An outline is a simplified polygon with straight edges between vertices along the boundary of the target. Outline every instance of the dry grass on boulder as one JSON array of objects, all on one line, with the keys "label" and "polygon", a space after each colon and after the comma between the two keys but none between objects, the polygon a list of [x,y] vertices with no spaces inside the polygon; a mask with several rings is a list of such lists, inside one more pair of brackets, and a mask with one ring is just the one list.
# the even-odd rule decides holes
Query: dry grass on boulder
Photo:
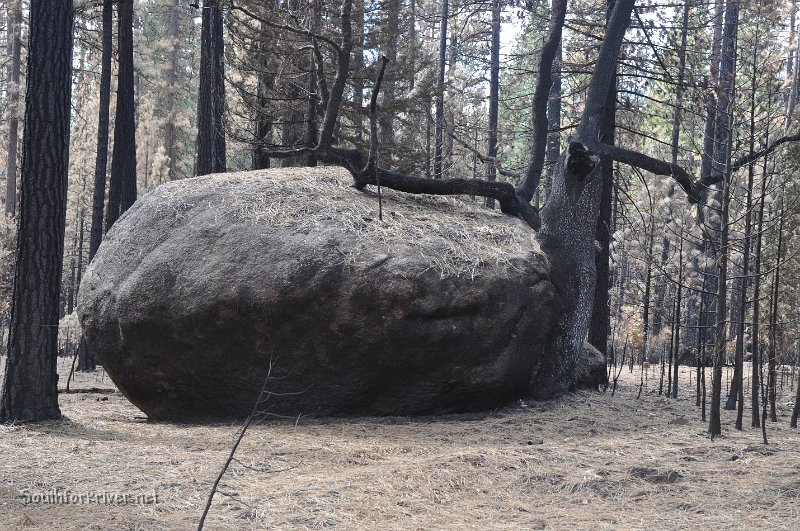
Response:
[{"label": "dry grass on boulder", "polygon": [[523,221],[483,207],[483,198],[453,197],[409,194],[383,188],[383,221],[378,220],[378,197],[374,186],[360,192],[354,188],[352,178],[344,169],[336,167],[286,168],[205,176],[168,183],[154,190],[148,200],[155,201],[178,213],[197,206],[193,199],[200,193],[215,189],[217,201],[207,206],[220,210],[221,215],[232,216],[236,221],[257,223],[269,227],[282,228],[314,238],[335,229],[356,242],[357,246],[340,249],[344,260],[356,262],[363,256],[373,256],[377,249],[391,254],[400,247],[421,254],[441,276],[475,275],[485,268],[504,270],[514,266],[515,261],[542,254],[534,233]]}]

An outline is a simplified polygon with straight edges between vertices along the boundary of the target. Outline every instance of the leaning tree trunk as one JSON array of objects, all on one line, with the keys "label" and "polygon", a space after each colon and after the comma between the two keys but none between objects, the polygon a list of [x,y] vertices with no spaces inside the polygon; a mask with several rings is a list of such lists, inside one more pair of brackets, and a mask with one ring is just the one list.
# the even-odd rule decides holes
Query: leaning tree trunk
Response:
[{"label": "leaning tree trunk", "polygon": [[70,121],[71,66],[73,13],[72,0],[31,0],[27,71],[26,106],[23,137],[20,212],[10,332],[5,378],[0,405],[0,422],[37,421],[61,418],[57,397],[57,343],[59,295],[61,284],[66,208]]},{"label": "leaning tree trunk", "polygon": [[197,161],[196,170],[197,175],[226,172],[226,147],[224,123],[225,90],[224,85],[224,51],[222,11],[218,0],[205,0],[202,12],[200,84],[198,99]]}]

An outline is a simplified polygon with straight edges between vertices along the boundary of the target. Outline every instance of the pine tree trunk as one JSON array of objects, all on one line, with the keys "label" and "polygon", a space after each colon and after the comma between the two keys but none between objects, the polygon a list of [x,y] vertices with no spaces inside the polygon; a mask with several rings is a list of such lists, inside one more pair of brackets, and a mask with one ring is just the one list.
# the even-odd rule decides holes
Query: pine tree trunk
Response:
[{"label": "pine tree trunk", "polygon": [[445,124],[444,113],[445,76],[447,49],[447,38],[449,10],[449,0],[442,0],[441,9],[439,42],[436,89],[436,103],[434,125],[434,151],[433,178],[438,179],[442,179],[443,149],[443,137]]},{"label": "pine tree trunk", "polygon": [[16,217],[17,191],[17,150],[18,138],[20,79],[21,47],[21,33],[22,19],[21,0],[10,0],[8,8],[8,17],[7,46],[10,59],[7,69],[7,81],[10,91],[8,103],[10,111],[8,117],[7,159],[6,172],[7,179],[5,201],[5,212],[12,217]]},{"label": "pine tree trunk", "polygon": [[[492,0],[492,9],[490,63],[488,137],[487,155],[489,159],[486,169],[486,180],[491,181],[496,181],[496,164],[498,137],[499,91],[499,66],[501,13],[500,0]],[[495,199],[487,198],[484,204],[489,208],[495,208]]]},{"label": "pine tree trunk", "polygon": [[226,144],[224,122],[225,90],[224,81],[224,59],[223,18],[219,0],[205,0],[203,4],[201,34],[200,86],[198,96],[198,125],[196,174],[201,175],[226,172]]},{"label": "pine tree trunk", "polygon": [[61,284],[66,209],[71,103],[70,98],[71,84],[73,10],[72,1],[30,0],[30,20],[22,159],[20,214],[9,343],[4,385],[0,399],[0,422],[38,421],[61,418],[57,397],[57,343],[59,295]]},{"label": "pine tree trunk", "polygon": [[[770,324],[770,344],[768,366],[768,392],[770,412],[770,421],[777,422],[776,400],[777,392],[777,351],[778,305],[782,252],[784,221],[785,212],[782,207],[778,214],[780,217],[778,231],[777,246],[775,258],[773,285],[771,297]],[[785,190],[781,190],[780,196],[785,198]]]},{"label": "pine tree trunk", "polygon": [[118,0],[118,47],[119,65],[114,138],[109,193],[108,208],[106,218],[106,230],[110,229],[116,221],[136,200],[137,190],[136,159],[136,130],[134,89],[133,40],[133,0]]},{"label": "pine tree trunk", "polygon": [[176,84],[179,70],[178,57],[178,51],[180,44],[180,28],[179,24],[180,0],[172,0],[169,10],[169,29],[170,47],[168,55],[168,66],[166,72],[167,91],[165,99],[165,105],[166,117],[164,125],[164,147],[167,158],[168,181],[176,178],[176,123],[175,106]]},{"label": "pine tree trunk", "polygon": [[386,71],[382,81],[381,90],[383,98],[381,107],[383,111],[379,114],[380,136],[380,150],[378,160],[379,165],[383,167],[394,167],[393,158],[395,137],[394,128],[394,116],[395,112],[392,108],[396,97],[399,27],[398,23],[401,7],[400,0],[385,0],[384,5],[385,16],[382,22],[384,43],[382,47],[384,55],[389,62],[390,67]]},{"label": "pine tree trunk", "polygon": [[113,27],[113,5],[112,0],[103,0],[102,19],[102,46],[100,88],[100,97],[94,180],[92,211],[92,220],[89,250],[89,260],[91,261],[96,253],[102,240],[107,167],[109,135],[109,129],[111,70]]}]

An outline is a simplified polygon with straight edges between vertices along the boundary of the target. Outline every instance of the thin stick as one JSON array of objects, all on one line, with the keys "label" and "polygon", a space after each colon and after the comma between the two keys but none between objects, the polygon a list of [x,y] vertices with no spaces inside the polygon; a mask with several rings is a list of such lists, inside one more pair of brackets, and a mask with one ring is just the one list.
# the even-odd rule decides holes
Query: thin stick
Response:
[{"label": "thin stick", "polygon": [[254,418],[263,397],[265,393],[272,369],[272,359],[270,359],[269,368],[260,392],[251,412],[241,429],[239,436],[231,450],[230,454],[220,472],[213,485],[204,510],[198,525],[198,531],[202,531],[204,523],[211,506],[214,495],[217,491],[220,482],[232,461],[234,460],[235,453],[247,430]]},{"label": "thin stick", "polygon": [[382,220],[382,195],[380,177],[377,167],[378,136],[377,115],[377,100],[388,59],[383,55],[381,65],[374,87],[372,91],[370,103],[370,148],[368,160],[364,173],[374,172],[378,192],[379,220]]}]

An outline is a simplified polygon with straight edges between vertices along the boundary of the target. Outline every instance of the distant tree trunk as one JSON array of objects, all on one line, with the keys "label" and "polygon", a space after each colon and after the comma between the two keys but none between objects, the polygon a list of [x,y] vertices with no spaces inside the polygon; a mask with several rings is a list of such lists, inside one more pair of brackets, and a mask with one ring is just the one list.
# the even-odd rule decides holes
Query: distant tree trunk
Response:
[{"label": "distant tree trunk", "polygon": [[[600,244],[600,252],[595,255],[596,280],[592,314],[588,341],[605,356],[607,352],[607,344],[610,326],[609,296],[611,224],[612,202],[612,192],[614,184],[614,162],[609,158],[601,159],[602,188],[599,217],[596,223],[595,240]],[[617,70],[616,58],[611,71],[612,79],[603,109],[599,129],[599,141],[607,145],[615,145],[617,89]],[[607,21],[611,16],[616,0],[607,0]]]},{"label": "distant tree trunk", "polygon": [[[770,411],[770,421],[777,422],[776,400],[777,390],[777,359],[776,361],[777,351],[778,305],[782,251],[784,223],[785,212],[782,207],[779,213],[779,222],[776,253],[775,257],[774,274],[771,298],[770,321],[770,344],[768,366],[768,391]],[[781,190],[780,196],[785,198],[785,190]]]},{"label": "distant tree trunk", "polygon": [[176,166],[176,155],[175,94],[179,68],[178,59],[178,52],[180,44],[180,29],[179,22],[180,0],[172,0],[168,16],[170,47],[168,54],[168,67],[166,72],[167,92],[165,98],[165,105],[166,117],[164,125],[164,143],[165,153],[168,159],[167,163],[168,179],[172,180],[176,178],[175,170]]},{"label": "distant tree trunk", "polygon": [[26,79],[26,106],[23,135],[20,212],[9,343],[4,385],[0,399],[0,422],[56,420],[61,417],[57,399],[58,314],[64,244],[70,128],[73,9],[72,1],[31,0],[29,6],[30,19]]},{"label": "distant tree trunk", "polygon": [[678,398],[679,367],[680,355],[681,350],[680,347],[681,337],[680,333],[681,325],[681,317],[683,270],[683,228],[681,225],[681,231],[679,237],[677,289],[675,309],[675,317],[673,321],[674,335],[674,358],[672,381],[671,398]]},{"label": "distant tree trunk", "polygon": [[442,0],[441,6],[440,29],[437,71],[436,94],[436,104],[434,124],[435,129],[434,136],[434,153],[433,176],[436,179],[442,179],[443,147],[443,137],[445,124],[444,113],[445,76],[447,49],[447,38],[449,10],[449,0]]},{"label": "distant tree trunk", "polygon": [[10,111],[8,117],[7,157],[6,172],[7,182],[6,186],[5,207],[6,214],[14,217],[16,213],[17,196],[17,152],[18,136],[20,79],[21,47],[21,33],[22,17],[21,0],[11,0],[8,5],[7,36],[7,52],[10,59],[7,69],[8,83],[10,90],[8,104]]},{"label": "distant tree trunk", "polygon": [[380,133],[380,151],[378,160],[379,164],[385,167],[392,167],[395,137],[394,128],[394,112],[392,108],[396,97],[396,91],[398,67],[397,62],[398,52],[399,28],[398,24],[401,8],[400,0],[383,0],[385,15],[381,23],[384,42],[382,48],[383,54],[392,66],[386,70],[381,87],[383,97],[382,104],[382,111],[379,115]]},{"label": "distant tree trunk", "polygon": [[353,71],[354,75],[353,98],[353,104],[355,111],[353,118],[354,126],[354,137],[356,145],[361,145],[364,139],[364,129],[363,120],[365,115],[364,104],[365,68],[364,55],[365,37],[366,33],[365,28],[365,4],[364,0],[358,0],[354,3],[353,18],[353,24],[355,28],[355,40],[353,54]]},{"label": "distant tree trunk", "polygon": [[761,190],[759,201],[758,223],[756,230],[756,238],[754,258],[753,289],[752,361],[751,390],[751,406],[752,412],[751,427],[757,427],[761,426],[759,411],[760,374],[759,368],[761,364],[760,330],[761,267],[763,236],[763,227],[767,177],[767,167],[765,158],[762,177]]},{"label": "distant tree trunk", "polygon": [[274,88],[274,80],[271,74],[265,71],[267,65],[262,63],[262,71],[258,72],[257,91],[257,103],[254,120],[254,135],[256,144],[253,149],[252,162],[252,170],[268,169],[271,164],[270,158],[264,148],[264,144],[268,143],[272,130],[272,117],[267,114],[267,96]]},{"label": "distant tree trunk", "polygon": [[89,250],[89,260],[91,261],[97,252],[103,236],[103,225],[107,168],[109,129],[111,71],[113,24],[113,0],[103,0],[102,19],[102,47],[98,127],[95,166],[92,211],[92,220]]},{"label": "distant tree trunk", "polygon": [[116,221],[136,200],[137,190],[136,159],[136,138],[133,49],[133,0],[118,0],[118,47],[119,65],[114,137],[108,207],[106,219],[106,230],[110,229]]},{"label": "distant tree trunk", "polygon": [[[500,0],[492,0],[492,18],[490,64],[489,98],[488,143],[487,155],[489,159],[486,170],[486,180],[491,181],[496,181],[496,165],[498,134],[499,81],[499,68],[501,12]],[[488,208],[495,208],[495,200],[487,197],[485,204]]]},{"label": "distant tree trunk", "polygon": [[800,417],[800,381],[798,381],[797,385],[795,401],[793,411],[791,416],[790,425],[791,428],[798,428],[798,417]]},{"label": "distant tree trunk", "polygon": [[224,122],[225,91],[224,80],[224,59],[223,16],[218,0],[205,0],[202,12],[200,80],[198,98],[198,113],[197,158],[196,175],[226,172],[226,146]]}]

